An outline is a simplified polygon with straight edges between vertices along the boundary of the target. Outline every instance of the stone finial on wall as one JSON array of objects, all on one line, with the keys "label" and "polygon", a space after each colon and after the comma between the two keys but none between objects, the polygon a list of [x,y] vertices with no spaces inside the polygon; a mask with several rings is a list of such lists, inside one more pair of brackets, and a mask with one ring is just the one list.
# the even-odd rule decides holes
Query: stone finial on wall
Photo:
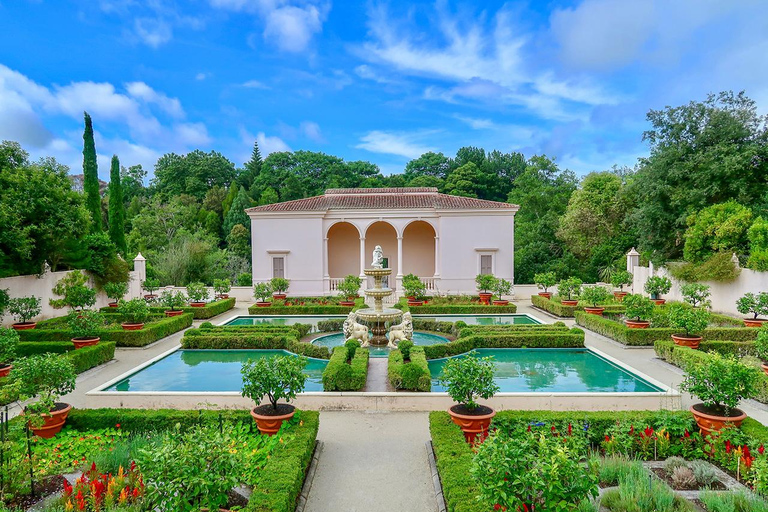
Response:
[{"label": "stone finial on wall", "polygon": [[627,271],[634,275],[634,267],[639,266],[640,255],[634,247],[627,253]]}]

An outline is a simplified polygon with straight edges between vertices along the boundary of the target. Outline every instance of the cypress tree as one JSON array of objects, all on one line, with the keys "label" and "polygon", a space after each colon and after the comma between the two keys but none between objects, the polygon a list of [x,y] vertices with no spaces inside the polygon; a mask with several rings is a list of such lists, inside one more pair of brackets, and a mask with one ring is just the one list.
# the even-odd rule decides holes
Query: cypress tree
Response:
[{"label": "cypress tree", "polygon": [[125,256],[127,252],[125,233],[125,214],[123,193],[120,175],[120,164],[117,155],[113,155],[111,165],[109,191],[109,234],[110,238],[117,248],[120,253]]},{"label": "cypress tree", "polygon": [[248,231],[250,234],[250,219],[245,212],[245,209],[251,207],[251,202],[246,192],[243,188],[240,188],[238,194],[233,201],[229,210],[224,219],[223,226],[223,231],[227,237],[236,224],[242,224]]},{"label": "cypress tree", "polygon": [[97,161],[91,116],[86,112],[84,112],[85,126],[83,137],[84,142],[83,157],[83,172],[84,176],[83,183],[84,192],[86,195],[86,207],[90,211],[93,222],[91,232],[95,233],[103,231],[99,185]]},{"label": "cypress tree", "polygon": [[261,171],[263,162],[257,140],[255,141],[251,159],[244,164],[245,171],[244,184],[246,188],[250,188],[254,181],[259,175]]}]

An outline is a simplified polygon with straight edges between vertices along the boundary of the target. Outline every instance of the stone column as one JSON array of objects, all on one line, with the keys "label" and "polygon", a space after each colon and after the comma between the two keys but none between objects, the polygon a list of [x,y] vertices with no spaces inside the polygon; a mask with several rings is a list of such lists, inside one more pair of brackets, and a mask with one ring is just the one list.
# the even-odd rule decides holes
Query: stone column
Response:
[{"label": "stone column", "polygon": [[365,249],[366,243],[365,245],[366,240],[365,237],[360,237],[360,272],[359,276],[362,278],[366,277],[363,271],[366,266],[366,253]]},{"label": "stone column", "polygon": [[324,278],[329,278],[329,262],[328,243],[328,239],[327,237],[323,239],[323,274]]},{"label": "stone column", "polygon": [[146,279],[146,259],[139,252],[134,259],[134,267],[133,276],[136,282],[136,287],[131,282],[131,297],[134,298],[141,297],[141,292],[142,284]]},{"label": "stone column", "polygon": [[441,259],[440,249],[439,236],[435,236],[435,248],[434,253],[435,251],[434,273],[434,277],[440,277],[440,257]]},{"label": "stone column", "polygon": [[397,273],[396,278],[403,278],[403,237],[398,235],[397,240]]}]

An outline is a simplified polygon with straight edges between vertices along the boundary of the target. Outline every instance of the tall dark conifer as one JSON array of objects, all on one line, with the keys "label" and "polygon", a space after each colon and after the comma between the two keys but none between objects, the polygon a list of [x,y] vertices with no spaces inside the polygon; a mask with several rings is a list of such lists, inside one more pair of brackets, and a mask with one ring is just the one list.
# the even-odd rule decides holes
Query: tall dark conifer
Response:
[{"label": "tall dark conifer", "polygon": [[93,130],[91,118],[87,112],[84,112],[85,124],[83,139],[84,139],[83,160],[83,172],[84,176],[83,183],[84,192],[86,196],[86,206],[91,214],[92,222],[91,232],[95,233],[103,231],[103,227],[101,209],[101,200],[99,186],[97,159],[95,147]]},{"label": "tall dark conifer", "polygon": [[123,193],[120,175],[120,164],[117,155],[113,155],[111,165],[109,191],[109,234],[110,238],[117,248],[120,253],[125,256],[127,252],[125,236],[125,214]]}]

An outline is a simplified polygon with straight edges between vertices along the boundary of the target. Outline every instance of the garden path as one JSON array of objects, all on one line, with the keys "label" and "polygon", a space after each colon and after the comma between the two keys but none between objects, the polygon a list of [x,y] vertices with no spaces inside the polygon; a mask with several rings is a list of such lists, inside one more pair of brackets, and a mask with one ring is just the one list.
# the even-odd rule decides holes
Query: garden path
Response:
[{"label": "garden path", "polygon": [[308,496],[305,512],[335,512],[339,511],[360,512],[435,512],[437,508],[425,444],[429,440],[428,413],[402,412],[373,413],[366,412],[322,411],[318,439],[324,443],[312,486]]},{"label": "garden path", "polygon": [[368,373],[365,388],[361,391],[368,392],[392,392],[396,390],[390,385],[387,371],[388,367],[388,358],[370,358],[369,360]]}]

